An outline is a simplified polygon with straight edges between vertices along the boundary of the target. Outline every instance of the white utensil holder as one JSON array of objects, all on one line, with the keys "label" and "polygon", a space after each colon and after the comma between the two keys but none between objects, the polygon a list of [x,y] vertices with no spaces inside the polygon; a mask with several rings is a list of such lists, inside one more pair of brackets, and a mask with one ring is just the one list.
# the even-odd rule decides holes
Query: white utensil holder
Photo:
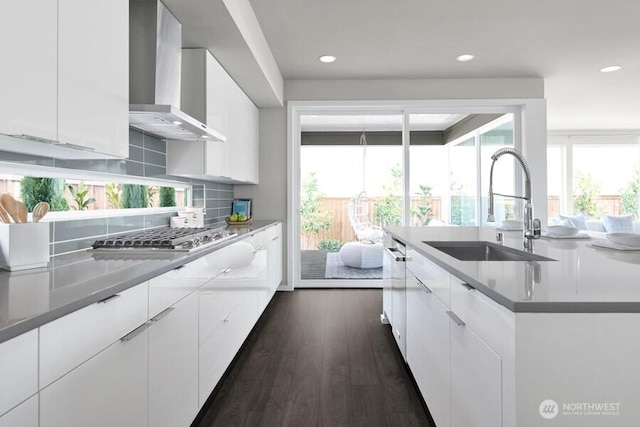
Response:
[{"label": "white utensil holder", "polygon": [[43,267],[47,266],[49,259],[49,223],[22,223],[0,224],[0,268],[5,270],[16,271]]}]

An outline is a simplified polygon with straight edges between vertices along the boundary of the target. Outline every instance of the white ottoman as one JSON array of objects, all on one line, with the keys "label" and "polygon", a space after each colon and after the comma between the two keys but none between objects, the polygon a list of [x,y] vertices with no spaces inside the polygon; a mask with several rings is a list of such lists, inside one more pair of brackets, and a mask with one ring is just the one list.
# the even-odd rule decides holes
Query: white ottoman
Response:
[{"label": "white ottoman", "polygon": [[363,269],[372,268],[378,268],[382,266],[383,260],[383,245],[380,243],[372,243],[350,242],[343,245],[340,250],[340,257],[342,261],[346,266]]}]

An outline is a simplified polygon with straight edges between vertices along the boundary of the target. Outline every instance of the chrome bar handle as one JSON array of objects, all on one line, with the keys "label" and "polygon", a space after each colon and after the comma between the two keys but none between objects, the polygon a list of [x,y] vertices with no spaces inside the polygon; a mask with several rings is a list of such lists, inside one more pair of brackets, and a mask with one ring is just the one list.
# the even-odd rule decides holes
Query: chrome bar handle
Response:
[{"label": "chrome bar handle", "polygon": [[175,308],[173,307],[169,307],[161,312],[150,320],[153,322],[157,322],[159,321],[175,310]]},{"label": "chrome bar handle", "polygon": [[457,316],[454,312],[450,311],[446,311],[447,315],[459,326],[464,326],[466,325],[464,321]]},{"label": "chrome bar handle", "polygon": [[125,342],[131,341],[134,338],[139,335],[151,326],[151,322],[145,322],[140,326],[121,338],[120,341]]},{"label": "chrome bar handle", "polygon": [[121,295],[119,294],[114,294],[97,302],[98,304],[103,303],[105,304],[115,300],[121,297]]}]

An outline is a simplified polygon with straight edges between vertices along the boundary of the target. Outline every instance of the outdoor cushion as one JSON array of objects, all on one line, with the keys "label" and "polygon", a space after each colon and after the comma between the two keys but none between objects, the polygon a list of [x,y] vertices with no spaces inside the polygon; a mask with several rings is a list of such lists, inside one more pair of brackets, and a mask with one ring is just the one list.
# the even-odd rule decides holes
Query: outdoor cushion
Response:
[{"label": "outdoor cushion", "polygon": [[383,245],[380,243],[372,243],[348,242],[341,247],[340,252],[340,257],[342,261],[346,266],[365,269],[370,268],[378,268],[382,266],[383,254]]},{"label": "outdoor cushion", "polygon": [[577,228],[581,230],[586,230],[588,229],[585,216],[582,214],[574,216],[567,216],[559,215],[561,220],[567,220],[571,226]]},{"label": "outdoor cushion", "polygon": [[622,215],[618,216],[614,215],[603,215],[602,219],[606,232],[609,233],[619,232],[626,233],[633,233],[634,229],[633,224],[633,220],[632,215]]}]

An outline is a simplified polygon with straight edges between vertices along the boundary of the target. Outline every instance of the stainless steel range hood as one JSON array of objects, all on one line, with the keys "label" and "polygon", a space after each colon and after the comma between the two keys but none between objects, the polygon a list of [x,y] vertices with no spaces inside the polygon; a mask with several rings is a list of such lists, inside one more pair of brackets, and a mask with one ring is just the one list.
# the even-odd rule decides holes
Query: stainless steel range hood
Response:
[{"label": "stainless steel range hood", "polygon": [[173,15],[159,0],[130,0],[130,44],[129,51],[130,81],[129,88],[130,107],[129,118],[130,126],[167,140],[200,141],[210,139],[226,141],[225,136],[203,123],[180,110],[181,84],[181,56],[182,46],[181,25]]}]

